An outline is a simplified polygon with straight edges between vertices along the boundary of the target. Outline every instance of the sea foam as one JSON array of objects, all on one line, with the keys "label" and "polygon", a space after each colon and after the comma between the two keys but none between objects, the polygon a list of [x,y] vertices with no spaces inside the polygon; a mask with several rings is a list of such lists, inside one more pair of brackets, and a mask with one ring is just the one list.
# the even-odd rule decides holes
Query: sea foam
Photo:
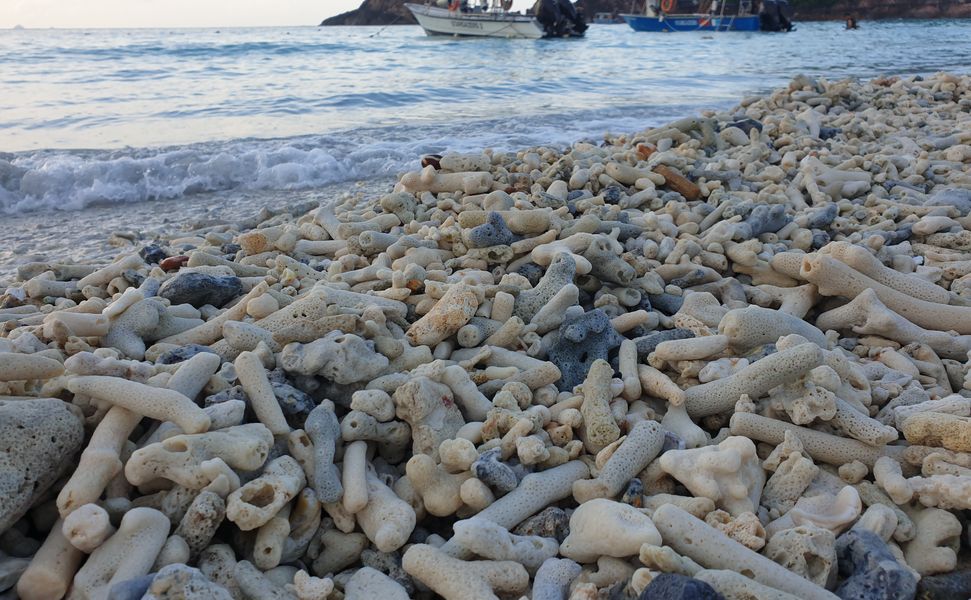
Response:
[{"label": "sea foam", "polygon": [[534,145],[565,146],[577,139],[602,140],[604,132],[632,132],[681,114],[681,107],[669,107],[665,112],[652,111],[653,117],[607,112],[601,115],[555,115],[529,120],[496,120],[419,126],[379,128],[283,139],[212,142],[164,148],[131,148],[116,150],[50,150],[0,154],[0,210],[8,214],[33,211],[78,210],[93,206],[179,198],[212,192],[263,190],[302,190],[340,182],[377,179],[416,167],[422,154],[450,151],[464,152],[489,147],[499,150],[515,150]]}]

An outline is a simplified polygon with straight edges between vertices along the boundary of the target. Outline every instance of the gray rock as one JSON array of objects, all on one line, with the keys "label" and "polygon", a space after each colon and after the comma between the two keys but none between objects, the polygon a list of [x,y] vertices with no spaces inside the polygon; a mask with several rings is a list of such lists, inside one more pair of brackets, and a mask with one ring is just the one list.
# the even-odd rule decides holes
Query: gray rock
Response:
[{"label": "gray rock", "polygon": [[923,600],[947,600],[955,598],[971,598],[971,571],[964,570],[939,575],[922,577],[918,585],[918,596]]},{"label": "gray rock", "polygon": [[232,600],[232,596],[226,588],[209,580],[200,570],[181,564],[171,564],[160,570],[155,576],[144,595],[142,600]]},{"label": "gray rock", "polygon": [[608,316],[603,310],[599,308],[576,316],[567,316],[556,333],[551,336],[548,351],[548,359],[561,370],[561,378],[556,385],[561,390],[571,390],[584,381],[591,366],[598,359],[607,360],[609,352],[620,345],[624,338],[619,335],[613,327]]},{"label": "gray rock", "polygon": [[648,294],[648,298],[652,307],[656,309],[660,312],[666,315],[674,315],[681,307],[684,299],[680,296],[676,296],[666,293],[656,295]]},{"label": "gray rock", "polygon": [[749,134],[754,129],[760,132],[763,130],[763,124],[756,120],[749,118],[744,118],[730,123],[726,126],[732,127],[736,127],[742,130],[744,133]]},{"label": "gray rock", "polygon": [[499,460],[500,448],[495,448],[485,452],[472,464],[471,469],[474,476],[491,488],[503,493],[508,493],[517,487],[518,480],[512,468]]},{"label": "gray rock", "polygon": [[147,264],[156,264],[168,257],[168,253],[160,246],[156,244],[148,244],[140,249],[138,253]]},{"label": "gray rock", "polygon": [[273,381],[271,385],[274,394],[287,420],[294,428],[301,428],[307,416],[315,407],[313,400],[308,394],[286,383],[280,383]]},{"label": "gray rock", "polygon": [[30,559],[11,557],[0,558],[0,593],[13,587],[17,582],[30,563]]},{"label": "gray rock", "polygon": [[971,209],[971,190],[959,188],[948,188],[936,190],[933,196],[924,202],[924,206],[953,206],[958,209],[962,216],[967,216]]},{"label": "gray rock", "polygon": [[502,217],[498,212],[493,211],[488,213],[487,222],[475,227],[468,231],[467,236],[470,248],[483,248],[492,246],[509,244],[513,241],[514,237],[512,233],[506,225]]},{"label": "gray rock", "polygon": [[74,463],[73,458],[81,447],[84,437],[83,423],[71,405],[58,399],[43,398],[39,399],[0,400],[0,532],[5,531],[24,515],[35,499],[41,495]]},{"label": "gray rock", "polygon": [[194,272],[182,273],[167,281],[159,288],[158,295],[163,298],[169,299],[172,304],[190,304],[197,308],[208,304],[218,308],[242,294],[242,281],[236,276],[216,276]]},{"label": "gray rock", "polygon": [[216,354],[210,347],[197,344],[189,344],[163,353],[157,358],[157,363],[165,365],[178,363],[187,360],[200,353],[206,352]]},{"label": "gray rock", "polygon": [[569,534],[569,517],[565,511],[559,507],[551,506],[522,522],[511,531],[515,534],[525,536],[537,536],[557,539],[561,544]]},{"label": "gray rock", "polygon": [[706,583],[696,579],[682,575],[671,573],[663,573],[653,579],[651,583],[647,586],[639,597],[639,600],[725,600],[723,596]]},{"label": "gray rock", "polygon": [[837,538],[836,547],[840,574],[848,578],[835,590],[835,594],[844,600],[911,600],[916,595],[917,581],[911,572],[895,560],[886,543],[875,533],[862,529],[852,529]]},{"label": "gray rock", "polygon": [[532,262],[526,262],[519,267],[515,272],[526,278],[530,282],[531,286],[536,287],[544,274],[544,270],[542,266]]},{"label": "gray rock", "polygon": [[203,406],[207,408],[213,405],[233,400],[241,400],[249,404],[249,400],[241,386],[237,385],[232,387],[222,390],[205,398]]},{"label": "gray rock", "polygon": [[737,232],[736,239],[746,240],[770,232],[776,232],[787,224],[791,219],[786,213],[786,206],[781,204],[771,205],[760,204],[753,209]]},{"label": "gray rock", "polygon": [[150,574],[112,584],[106,600],[140,600],[143,596],[153,581],[155,574]]},{"label": "gray rock", "polygon": [[838,215],[838,206],[833,202],[821,207],[810,209],[806,214],[808,218],[806,226],[811,229],[823,229],[830,226]]}]

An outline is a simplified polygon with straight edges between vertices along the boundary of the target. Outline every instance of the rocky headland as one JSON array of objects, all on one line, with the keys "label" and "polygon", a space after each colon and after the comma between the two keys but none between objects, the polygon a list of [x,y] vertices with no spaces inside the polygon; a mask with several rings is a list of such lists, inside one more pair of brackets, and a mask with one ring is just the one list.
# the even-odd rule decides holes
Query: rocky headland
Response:
[{"label": "rocky headland", "polygon": [[[858,19],[924,19],[947,18],[971,18],[971,0],[790,0],[797,21],[824,20],[840,20],[851,14]],[[324,20],[320,26],[411,24],[416,22],[404,6],[405,0],[364,0],[358,9],[346,12]],[[599,12],[626,13],[631,11],[631,0],[581,0],[577,3],[589,17]],[[641,10],[644,4],[639,1],[635,10]]]}]

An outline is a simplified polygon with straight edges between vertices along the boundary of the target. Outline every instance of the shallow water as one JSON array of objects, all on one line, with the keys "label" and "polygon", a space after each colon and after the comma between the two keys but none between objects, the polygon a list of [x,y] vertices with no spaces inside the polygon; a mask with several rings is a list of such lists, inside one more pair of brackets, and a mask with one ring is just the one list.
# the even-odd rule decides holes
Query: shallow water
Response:
[{"label": "shallow water", "polygon": [[64,209],[198,195],[202,202],[214,191],[307,189],[330,183],[385,176],[412,165],[418,153],[491,147],[510,149],[535,144],[566,144],[579,139],[636,130],[707,107],[727,107],[746,94],[766,91],[800,72],[829,78],[971,70],[971,42],[966,21],[864,21],[860,30],[845,33],[841,23],[801,23],[793,34],[696,33],[668,34],[635,33],[626,26],[592,26],[585,40],[474,40],[425,37],[418,27],[135,30],[36,30],[0,32],[0,153],[0,189],[0,209],[7,212]]}]

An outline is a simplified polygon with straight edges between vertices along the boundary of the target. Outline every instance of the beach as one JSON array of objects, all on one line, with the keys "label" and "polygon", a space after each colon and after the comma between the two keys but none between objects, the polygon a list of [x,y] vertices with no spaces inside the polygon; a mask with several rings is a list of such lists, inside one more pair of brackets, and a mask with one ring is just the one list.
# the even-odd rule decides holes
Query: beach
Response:
[{"label": "beach", "polygon": [[[8,449],[11,468],[32,483],[0,504],[0,528],[19,521],[15,558],[21,598],[117,595],[163,597],[180,589],[225,598],[500,598],[670,597],[690,592],[701,597],[844,598],[950,598],[970,594],[962,567],[971,405],[966,381],[971,339],[971,273],[966,240],[971,210],[971,77],[943,74],[834,81],[800,75],[773,93],[594,144],[419,156],[394,180],[287,195],[258,215],[246,198],[148,220],[136,240],[123,232],[150,209],[90,211],[100,245],[120,226],[114,260],[72,265],[53,256],[23,266],[3,297],[0,378],[10,398],[0,401],[0,427],[37,432],[33,441]],[[78,465],[57,460],[81,452]]]},{"label": "beach", "polygon": [[375,180],[334,184],[306,191],[244,192],[226,192],[169,200],[95,206],[52,219],[50,214],[36,211],[8,216],[4,219],[7,229],[0,255],[0,287],[8,285],[15,276],[17,267],[26,263],[51,261],[96,262],[109,261],[126,249],[135,250],[159,237],[171,237],[194,230],[225,227],[256,218],[261,210],[280,211],[290,206],[336,200],[346,194],[376,196],[383,188],[390,188],[393,181],[380,179]]}]

